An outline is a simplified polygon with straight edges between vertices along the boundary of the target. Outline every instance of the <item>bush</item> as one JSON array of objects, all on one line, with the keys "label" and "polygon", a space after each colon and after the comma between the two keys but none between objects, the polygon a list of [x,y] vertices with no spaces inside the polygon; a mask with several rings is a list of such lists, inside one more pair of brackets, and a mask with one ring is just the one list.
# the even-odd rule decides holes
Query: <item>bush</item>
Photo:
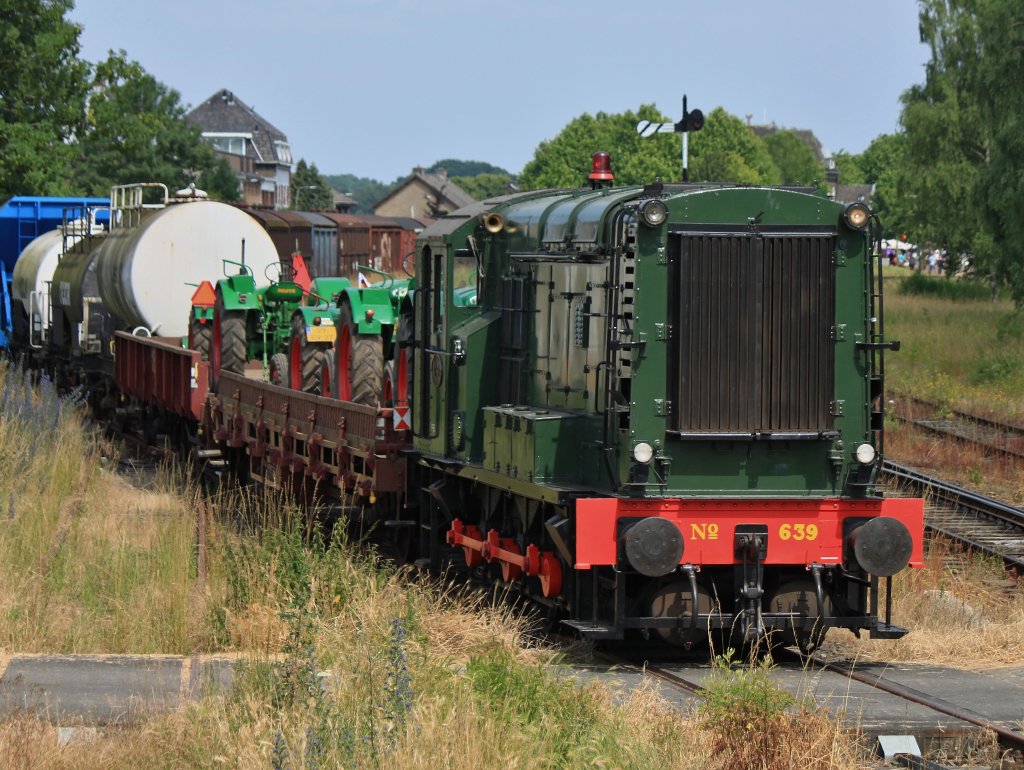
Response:
[{"label": "bush", "polygon": [[900,293],[907,295],[930,296],[955,301],[983,301],[990,299],[990,285],[978,281],[964,278],[954,279],[943,277],[932,277],[919,272],[913,272],[904,279],[900,287]]}]

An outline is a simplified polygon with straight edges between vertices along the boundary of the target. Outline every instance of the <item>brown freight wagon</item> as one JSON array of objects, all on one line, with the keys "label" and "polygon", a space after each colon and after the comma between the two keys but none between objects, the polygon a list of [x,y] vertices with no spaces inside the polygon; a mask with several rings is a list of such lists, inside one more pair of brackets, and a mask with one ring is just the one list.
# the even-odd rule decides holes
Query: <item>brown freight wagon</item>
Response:
[{"label": "brown freight wagon", "polygon": [[338,229],[338,243],[339,275],[356,280],[359,265],[365,265],[377,270],[400,277],[414,274],[414,257],[416,236],[425,227],[424,223],[414,219],[383,217],[371,215],[325,213],[321,214],[336,224]]},{"label": "brown freight wagon", "polygon": [[302,254],[313,277],[337,275],[337,225],[319,213],[246,208],[246,212],[260,223],[267,230],[281,259],[286,261],[296,250]]}]

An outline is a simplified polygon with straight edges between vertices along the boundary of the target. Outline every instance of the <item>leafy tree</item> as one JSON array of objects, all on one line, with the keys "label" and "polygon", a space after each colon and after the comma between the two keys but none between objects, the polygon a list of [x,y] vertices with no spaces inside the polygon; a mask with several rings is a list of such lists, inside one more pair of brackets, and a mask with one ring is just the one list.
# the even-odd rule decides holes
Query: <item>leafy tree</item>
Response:
[{"label": "leafy tree", "polygon": [[780,130],[768,134],[763,140],[769,154],[780,173],[782,185],[821,185],[824,175],[824,168],[812,149],[793,132],[788,130]]},{"label": "leafy tree", "polygon": [[1024,6],[1017,0],[920,0],[920,25],[922,40],[932,49],[924,83],[905,92],[901,120],[907,139],[904,184],[908,216],[915,239],[942,243],[953,253],[970,252],[972,268],[990,274],[994,280],[1007,280],[1017,304],[1024,304],[1024,225],[1019,214],[1024,203],[1024,140],[1020,127],[1024,124],[1024,97],[1015,85],[1024,66]]},{"label": "leafy tree", "polygon": [[843,150],[841,150],[833,154],[833,159],[836,165],[839,176],[839,184],[867,184],[867,178],[862,163],[861,156],[857,154],[852,154]]},{"label": "leafy tree", "polygon": [[779,184],[782,180],[780,172],[763,141],[757,137],[741,119],[718,107],[707,116],[703,130],[691,135],[690,148],[690,181],[727,182],[742,184]]},{"label": "leafy tree", "polygon": [[64,18],[74,5],[70,0],[0,0],[0,16],[4,21],[0,28],[0,199],[15,194],[59,194],[69,192],[69,168],[72,151],[67,142],[83,130],[84,104],[88,86],[89,65],[78,59],[80,27]]},{"label": "leafy tree", "polygon": [[642,105],[636,112],[630,111],[612,115],[600,112],[593,116],[585,114],[574,119],[553,139],[542,142],[535,151],[534,158],[525,165],[519,177],[519,184],[524,190],[551,187],[573,188],[586,185],[593,152],[606,151],[612,155],[612,168],[618,184],[634,184],[650,182],[656,177],[676,180],[680,175],[681,140],[674,134],[643,138],[636,133],[636,126],[639,121],[670,122],[654,105]]},{"label": "leafy tree", "polygon": [[332,188],[350,195],[355,200],[357,204],[353,210],[355,213],[372,214],[374,209],[374,204],[384,198],[403,178],[400,178],[389,184],[374,179],[347,174],[327,175],[325,179]]},{"label": "leafy tree", "polygon": [[149,181],[162,182],[174,190],[200,180],[204,172],[215,169],[216,160],[212,148],[201,140],[199,128],[184,121],[185,110],[178,93],[149,75],[139,63],[129,60],[124,51],[110,52],[108,59],[96,65],[86,114],[87,126],[75,144],[74,176],[76,187],[89,194],[105,195],[113,185]]},{"label": "leafy tree", "polygon": [[298,210],[330,210],[333,206],[333,200],[330,187],[327,181],[319,172],[315,163],[308,165],[304,159],[300,159],[291,178],[292,202],[292,208]]},{"label": "leafy tree", "polygon": [[449,178],[460,177],[476,177],[483,174],[488,174],[512,176],[507,170],[482,161],[470,161],[455,159],[444,159],[436,162],[428,169],[428,173],[435,173],[444,168]]},{"label": "leafy tree", "polygon": [[217,157],[212,168],[202,175],[199,183],[212,199],[227,202],[236,202],[240,200],[239,179],[227,161],[221,157]]},{"label": "leafy tree", "polygon": [[[905,173],[907,143],[905,134],[895,133],[877,136],[858,158],[859,169],[863,175],[862,183],[873,184],[875,188],[872,197],[872,206],[883,226],[883,238],[899,237],[908,227],[907,202],[909,198],[908,179]],[[840,175],[840,183],[856,183],[847,181]]]},{"label": "leafy tree", "polygon": [[475,176],[461,176],[454,179],[460,188],[477,200],[483,200],[487,198],[508,194],[511,186],[515,183],[515,178],[506,173],[482,173]]},{"label": "leafy tree", "polygon": [[[613,170],[618,184],[645,184],[659,177],[667,181],[681,179],[681,136],[675,133],[641,137],[636,132],[637,123],[644,120],[658,123],[673,122],[651,105],[642,105],[638,110],[612,115],[601,113],[576,117],[556,138],[541,143],[519,177],[519,185],[525,189],[544,187],[577,187],[586,183],[593,151],[606,150],[612,155]],[[780,182],[780,174],[764,145],[741,120],[717,107],[707,118],[702,131],[691,134],[689,145],[689,176],[692,181],[726,181],[755,184],[771,184]]]}]

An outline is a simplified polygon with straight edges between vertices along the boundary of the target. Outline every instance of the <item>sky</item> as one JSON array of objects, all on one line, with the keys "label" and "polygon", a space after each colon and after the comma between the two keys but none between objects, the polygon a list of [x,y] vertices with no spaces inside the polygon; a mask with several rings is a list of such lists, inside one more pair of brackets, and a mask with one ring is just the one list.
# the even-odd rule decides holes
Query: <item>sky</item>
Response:
[{"label": "sky", "polygon": [[556,136],[573,118],[584,113],[616,113],[653,103],[671,119],[679,120],[682,96],[706,114],[717,106],[753,122],[813,130],[828,151],[862,152],[876,136],[897,130],[902,91],[922,81],[929,50],[918,41],[917,4],[911,0],[661,0],[519,0],[503,3],[467,0],[243,0],[78,0],[70,18],[83,26],[81,57],[94,62],[120,48],[194,107],[225,87],[288,136],[295,159],[304,158],[325,174],[348,173],[388,182],[445,158],[486,161],[517,174],[541,142]]}]

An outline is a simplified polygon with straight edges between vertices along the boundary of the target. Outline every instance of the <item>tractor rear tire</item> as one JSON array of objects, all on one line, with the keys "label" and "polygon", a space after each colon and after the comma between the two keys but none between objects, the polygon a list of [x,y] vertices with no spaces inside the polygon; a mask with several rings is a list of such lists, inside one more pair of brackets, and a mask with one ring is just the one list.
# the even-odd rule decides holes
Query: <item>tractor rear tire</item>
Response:
[{"label": "tractor rear tire", "polygon": [[236,374],[243,374],[247,362],[246,323],[244,311],[225,311],[222,294],[218,293],[215,306],[211,345],[210,344],[211,373],[214,389],[218,386],[221,372],[226,371]]},{"label": "tractor rear tire", "polygon": [[342,305],[339,317],[337,355],[337,390],[341,399],[357,403],[373,406],[378,405],[382,392],[383,366],[383,344],[380,336],[359,334],[353,320],[351,307],[347,303]]},{"label": "tractor rear tire", "polygon": [[287,388],[289,379],[289,364],[287,356],[283,353],[276,353],[271,357],[268,368],[268,377],[271,384]]},{"label": "tractor rear tire", "polygon": [[201,360],[208,360],[210,353],[210,346],[212,335],[212,323],[208,322],[203,322],[195,317],[194,314],[190,314],[189,327],[189,349],[197,351],[201,354]]},{"label": "tractor rear tire", "polygon": [[289,382],[292,389],[315,395],[321,395],[321,358],[323,353],[330,350],[330,344],[319,342],[309,342],[306,337],[306,328],[302,314],[295,314],[292,320],[292,329],[289,356]]}]

